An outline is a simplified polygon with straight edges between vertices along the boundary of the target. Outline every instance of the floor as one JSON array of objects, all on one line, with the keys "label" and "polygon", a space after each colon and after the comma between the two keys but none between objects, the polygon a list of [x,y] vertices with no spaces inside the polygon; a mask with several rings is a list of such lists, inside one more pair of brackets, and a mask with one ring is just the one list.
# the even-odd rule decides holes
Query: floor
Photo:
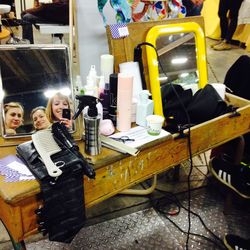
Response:
[{"label": "floor", "polygon": [[[26,240],[26,246],[28,250],[58,249],[185,249],[187,236],[185,232],[188,227],[188,220],[186,208],[188,206],[187,191],[187,178],[190,167],[190,161],[182,163],[179,175],[176,175],[176,171],[171,170],[158,176],[158,180],[157,189],[149,196],[138,197],[125,195],[118,195],[103,202],[87,210],[87,218],[86,227],[82,228],[70,244],[51,242],[45,237],[38,234]],[[245,237],[250,237],[249,227],[250,221],[249,210],[249,203],[243,201],[237,197],[233,196],[234,203],[230,211],[226,210],[224,204],[226,201],[225,193],[229,191],[218,184],[214,179],[210,177],[207,168],[207,162],[209,157],[209,153],[194,158],[194,168],[191,177],[191,210],[198,214],[210,231],[206,229],[197,215],[191,215],[191,230],[194,235],[190,235],[189,244],[189,249],[223,249],[221,240],[226,232],[235,233],[240,234]],[[226,73],[229,68],[236,60],[241,55],[246,54],[250,55],[243,49],[236,46],[231,51],[214,51],[209,47],[214,41],[207,39],[207,53],[209,80],[210,83],[219,82],[223,82]],[[6,250],[13,249],[8,236],[2,225],[0,225],[0,250]],[[142,189],[151,184],[149,180],[136,187]],[[172,215],[179,212],[179,214]]]}]

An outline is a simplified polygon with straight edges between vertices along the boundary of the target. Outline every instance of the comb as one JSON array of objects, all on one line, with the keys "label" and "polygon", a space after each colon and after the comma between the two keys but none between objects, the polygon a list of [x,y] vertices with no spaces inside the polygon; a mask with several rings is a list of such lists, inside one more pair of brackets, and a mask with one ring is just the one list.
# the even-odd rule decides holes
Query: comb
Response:
[{"label": "comb", "polygon": [[56,177],[61,176],[62,172],[55,164],[51,159],[51,155],[52,155],[61,151],[61,149],[56,142],[53,137],[51,130],[47,129],[39,131],[35,132],[37,133],[32,134],[32,140],[35,147],[43,162],[44,163],[49,175],[52,177]]}]

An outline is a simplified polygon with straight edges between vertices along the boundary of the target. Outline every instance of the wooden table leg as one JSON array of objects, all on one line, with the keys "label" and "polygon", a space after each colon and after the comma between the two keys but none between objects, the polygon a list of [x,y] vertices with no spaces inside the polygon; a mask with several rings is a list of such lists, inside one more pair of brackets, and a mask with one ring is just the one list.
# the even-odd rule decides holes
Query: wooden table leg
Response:
[{"label": "wooden table leg", "polygon": [[1,221],[5,228],[9,236],[13,246],[14,250],[26,250],[25,242],[23,240],[20,242],[16,242],[13,238],[9,231],[2,220]]}]

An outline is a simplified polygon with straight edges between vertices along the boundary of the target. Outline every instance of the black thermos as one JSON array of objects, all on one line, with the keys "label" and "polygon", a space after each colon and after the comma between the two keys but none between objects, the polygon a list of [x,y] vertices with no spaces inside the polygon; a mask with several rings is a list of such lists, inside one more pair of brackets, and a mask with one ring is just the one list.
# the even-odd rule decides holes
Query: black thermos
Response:
[{"label": "black thermos", "polygon": [[115,126],[116,126],[117,110],[117,88],[118,78],[118,74],[110,74],[110,98],[109,115],[109,119],[111,119],[114,125]]}]

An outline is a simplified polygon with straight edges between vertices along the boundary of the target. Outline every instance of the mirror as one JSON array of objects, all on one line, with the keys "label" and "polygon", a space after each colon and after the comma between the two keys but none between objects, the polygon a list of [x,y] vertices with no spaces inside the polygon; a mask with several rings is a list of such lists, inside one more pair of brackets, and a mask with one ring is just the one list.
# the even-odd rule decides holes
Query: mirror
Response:
[{"label": "mirror", "polygon": [[206,50],[205,49],[205,38],[204,33],[200,25],[194,22],[185,22],[187,23],[182,23],[162,25],[155,26],[147,32],[146,42],[153,44],[157,51],[159,57],[158,59],[154,49],[148,46],[146,47],[148,67],[149,71],[150,85],[155,107],[154,114],[163,115],[162,105],[161,90],[164,85],[168,83],[179,84],[185,88],[192,85],[197,85],[197,89],[203,87],[207,82]]},{"label": "mirror", "polygon": [[[9,19],[6,21],[6,26],[10,25],[20,25],[18,29],[11,29],[14,31],[15,37],[27,39],[36,44],[64,43],[69,44],[69,28],[70,4],[68,0],[60,1],[62,0],[23,0],[17,1],[15,0],[15,4],[13,4],[12,8],[15,13],[17,20],[13,20]],[[25,16],[26,10],[28,14],[32,14],[32,16]],[[13,38],[9,41],[13,43]],[[29,23],[33,23],[33,25],[28,25]],[[29,41],[23,41],[22,43],[27,42]],[[21,19],[24,22],[20,22]]]},{"label": "mirror", "polygon": [[159,37],[156,42],[156,47],[158,52],[159,60],[160,64],[159,69],[160,85],[162,86],[168,83],[178,84],[182,85],[187,84],[198,83],[197,65],[196,58],[196,49],[194,35],[193,33],[180,33],[182,34],[171,35],[167,35],[163,37]]},{"label": "mirror", "polygon": [[[2,101],[1,102],[1,129],[3,137],[27,136],[34,132],[33,122],[30,116],[32,109],[41,106],[46,107],[50,97],[59,92],[73,100],[71,77],[71,73],[69,65],[69,53],[67,45],[19,45],[15,46],[11,45],[9,46],[0,46],[1,97]],[[22,125],[16,125],[15,133],[8,133],[6,122],[6,116],[4,110],[4,105],[13,102],[20,103],[25,113],[22,116],[22,110],[18,109],[15,110],[16,115],[23,120]],[[74,106],[72,100],[71,102],[72,110]]]}]

